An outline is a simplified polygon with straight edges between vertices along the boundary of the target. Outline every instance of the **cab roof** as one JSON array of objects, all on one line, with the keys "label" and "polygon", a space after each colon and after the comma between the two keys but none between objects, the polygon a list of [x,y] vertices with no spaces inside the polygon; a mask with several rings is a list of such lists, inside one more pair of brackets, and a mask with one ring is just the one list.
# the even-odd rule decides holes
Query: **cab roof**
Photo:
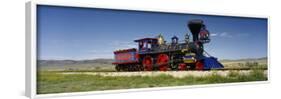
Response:
[{"label": "cab roof", "polygon": [[156,38],[144,38],[135,40],[133,41],[137,42],[143,41],[154,40],[159,40]]}]

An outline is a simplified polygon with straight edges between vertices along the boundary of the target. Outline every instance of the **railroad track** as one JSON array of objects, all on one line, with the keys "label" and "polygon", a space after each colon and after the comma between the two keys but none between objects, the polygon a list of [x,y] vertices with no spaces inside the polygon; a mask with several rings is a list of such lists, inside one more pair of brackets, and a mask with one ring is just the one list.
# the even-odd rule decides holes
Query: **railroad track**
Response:
[{"label": "railroad track", "polygon": [[[173,77],[180,78],[189,76],[200,77],[209,76],[215,73],[215,74],[223,76],[227,76],[234,71],[238,74],[245,75],[246,75],[250,74],[251,70],[252,69],[244,68],[242,69],[226,69],[210,70],[206,70],[200,71],[196,70],[184,71],[138,71],[130,72],[132,71],[120,72],[113,71],[101,72],[62,72],[59,74],[70,75],[80,74],[91,75],[109,76],[115,77],[118,76],[128,77],[129,76],[154,76],[165,75],[169,75]],[[260,69],[258,70],[263,70],[264,74],[267,75],[267,69]]]},{"label": "railroad track", "polygon": [[[218,69],[204,70],[184,70],[187,71],[224,71],[239,70],[269,70],[266,68],[224,68],[222,69]],[[103,71],[105,70],[77,70],[79,71],[73,70],[75,71],[69,70],[70,71],[67,70],[63,72],[157,72],[157,70],[153,71],[123,71],[109,70]],[[171,71],[180,71],[178,70],[168,70]],[[166,71],[161,71],[164,72]]]},{"label": "railroad track", "polygon": [[266,68],[224,68],[220,69],[211,69],[214,70],[223,70],[221,71],[230,70],[269,70]]}]

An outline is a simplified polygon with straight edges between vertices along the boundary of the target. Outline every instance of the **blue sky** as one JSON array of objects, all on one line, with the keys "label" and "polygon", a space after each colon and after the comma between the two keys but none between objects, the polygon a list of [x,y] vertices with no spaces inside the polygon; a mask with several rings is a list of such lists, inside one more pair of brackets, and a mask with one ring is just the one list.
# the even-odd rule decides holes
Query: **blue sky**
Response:
[{"label": "blue sky", "polygon": [[55,59],[59,60],[70,59],[76,60],[104,58],[113,58],[113,51],[117,49],[132,48],[136,48],[137,44],[133,42],[133,40],[145,37],[154,37],[161,33],[167,42],[170,42],[170,38],[175,35],[179,37],[180,40],[183,40],[186,33],[191,33],[187,27],[187,22],[192,19],[202,19],[207,27],[211,34],[211,42],[205,45],[205,50],[210,54],[221,59],[229,59],[252,58],[263,57],[267,56],[267,19],[257,18],[249,18],[233,17],[184,14],[157,13],[153,12],[129,11],[81,8],[62,7],[50,6],[42,6],[38,6],[37,18],[38,46],[38,59]]}]

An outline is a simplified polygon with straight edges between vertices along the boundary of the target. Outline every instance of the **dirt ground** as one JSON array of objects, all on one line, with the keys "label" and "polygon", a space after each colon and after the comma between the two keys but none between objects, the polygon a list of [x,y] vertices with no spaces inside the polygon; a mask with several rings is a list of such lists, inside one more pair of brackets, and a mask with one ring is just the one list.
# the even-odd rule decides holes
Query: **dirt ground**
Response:
[{"label": "dirt ground", "polygon": [[[250,70],[233,70],[231,71],[167,71],[163,72],[159,71],[147,72],[63,72],[60,74],[69,75],[82,74],[89,75],[93,75],[110,76],[154,76],[165,75],[169,75],[178,78],[182,78],[187,76],[202,77],[214,74],[217,74],[223,76],[227,76],[232,72],[233,74],[233,72],[237,73],[241,75],[246,75],[250,74]],[[266,71],[265,69],[264,74],[267,75],[267,70]]]}]

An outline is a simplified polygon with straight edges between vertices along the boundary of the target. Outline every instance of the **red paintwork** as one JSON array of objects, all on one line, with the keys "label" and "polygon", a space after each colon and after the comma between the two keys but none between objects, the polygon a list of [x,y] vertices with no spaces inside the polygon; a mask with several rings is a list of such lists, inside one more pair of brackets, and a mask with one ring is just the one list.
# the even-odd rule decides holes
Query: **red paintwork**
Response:
[{"label": "red paintwork", "polygon": [[132,53],[118,53],[120,54],[116,54],[115,60],[122,61],[126,61],[131,60],[131,58],[135,57],[130,54]]},{"label": "red paintwork", "polygon": [[159,65],[159,70],[162,71],[167,71],[169,59],[169,56],[166,54],[159,54],[157,58],[157,65]]},{"label": "red paintwork", "polygon": [[204,65],[202,61],[197,61],[196,64],[196,70],[203,70],[204,69]]},{"label": "red paintwork", "polygon": [[129,64],[138,63],[138,59],[135,54],[136,54],[136,49],[134,48],[130,49],[120,50],[114,52],[115,56],[115,62],[111,64]]},{"label": "red paintwork", "polygon": [[139,54],[137,52],[135,56],[137,60],[140,58]]},{"label": "red paintwork", "polygon": [[187,66],[186,68],[186,64],[182,63],[180,63],[178,68],[180,69],[178,70],[186,70]]},{"label": "red paintwork", "polygon": [[142,63],[144,67],[144,70],[147,71],[151,71],[153,67],[152,68],[153,64],[153,60],[151,56],[145,56]]},{"label": "red paintwork", "polygon": [[208,33],[208,31],[204,30],[199,32],[200,37],[203,37],[207,35]]}]

